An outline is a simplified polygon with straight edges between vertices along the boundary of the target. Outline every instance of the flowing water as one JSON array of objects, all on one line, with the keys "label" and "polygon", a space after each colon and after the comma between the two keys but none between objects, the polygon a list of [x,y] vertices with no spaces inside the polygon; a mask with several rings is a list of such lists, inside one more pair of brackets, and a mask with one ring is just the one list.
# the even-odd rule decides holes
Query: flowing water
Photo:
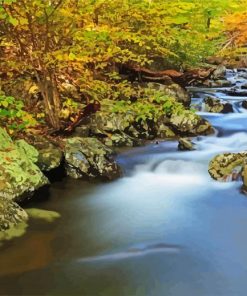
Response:
[{"label": "flowing water", "polygon": [[[247,198],[239,193],[240,183],[219,183],[212,180],[207,172],[208,162],[215,155],[221,152],[247,150],[247,112],[240,106],[244,96],[230,96],[226,94],[228,89],[209,89],[191,88],[194,97],[193,103],[199,109],[199,113],[210,121],[215,128],[215,135],[194,138],[198,151],[186,152],[179,152],[175,141],[153,144],[123,152],[117,158],[125,173],[124,177],[112,183],[100,184],[68,179],[52,184],[49,195],[44,195],[41,203],[36,202],[36,207],[58,211],[63,217],[51,224],[37,220],[32,220],[27,232],[23,237],[8,242],[0,248],[0,294],[9,295],[40,295],[131,296],[221,296],[247,296]],[[234,106],[235,113],[223,115],[205,113],[201,100],[207,93],[231,102]],[[243,71],[238,73],[229,71],[226,77],[239,87],[244,83],[247,73]]]}]

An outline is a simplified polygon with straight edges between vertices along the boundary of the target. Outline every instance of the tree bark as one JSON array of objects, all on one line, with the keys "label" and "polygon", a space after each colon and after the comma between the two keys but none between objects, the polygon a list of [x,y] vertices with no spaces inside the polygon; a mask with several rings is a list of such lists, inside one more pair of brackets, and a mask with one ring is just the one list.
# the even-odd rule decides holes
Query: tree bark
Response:
[{"label": "tree bark", "polygon": [[36,72],[36,76],[38,83],[39,88],[42,95],[43,100],[46,114],[49,122],[52,127],[57,130],[61,128],[59,116],[61,105],[60,98],[57,85],[57,81],[54,73],[46,71],[47,72],[41,73]]}]

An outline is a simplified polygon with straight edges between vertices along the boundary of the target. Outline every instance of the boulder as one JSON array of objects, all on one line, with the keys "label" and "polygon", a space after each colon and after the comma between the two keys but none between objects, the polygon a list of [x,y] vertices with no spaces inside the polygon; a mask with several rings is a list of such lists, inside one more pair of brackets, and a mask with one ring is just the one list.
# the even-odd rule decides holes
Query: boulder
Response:
[{"label": "boulder", "polygon": [[129,128],[130,127],[134,120],[134,116],[130,114],[121,114],[111,113],[107,112],[101,111],[96,113],[91,117],[89,125],[90,129],[90,133],[93,135],[103,135],[107,136],[108,133],[113,133],[121,131],[122,132]]},{"label": "boulder", "polygon": [[121,175],[121,171],[119,167],[116,163],[113,158],[113,153],[111,149],[105,145],[95,138],[86,138],[74,137],[66,140],[65,147],[65,155],[66,171],[69,176],[76,179],[86,177],[92,178],[99,177],[109,180],[113,180]]},{"label": "boulder", "polygon": [[119,132],[112,134],[108,135],[108,137],[102,139],[102,141],[105,145],[109,146],[118,147],[130,147],[139,146],[143,143],[142,142],[140,139],[132,137],[123,132]]},{"label": "boulder", "polygon": [[195,145],[190,139],[186,138],[181,138],[179,139],[178,150],[183,151],[191,151],[195,150]]},{"label": "boulder", "polygon": [[214,131],[210,123],[206,120],[202,118],[198,115],[189,111],[185,111],[177,115],[175,112],[172,116],[171,116],[169,125],[175,133],[177,135],[185,136],[206,135],[212,134]]},{"label": "boulder", "polygon": [[206,97],[204,100],[204,108],[206,112],[219,113],[230,113],[234,112],[233,108],[231,104],[227,102],[225,102],[219,99],[210,97]]},{"label": "boulder", "polygon": [[89,127],[90,125],[90,134],[98,137],[102,138],[102,141],[108,143],[107,145],[112,146],[125,146],[125,142],[127,146],[135,146],[140,144],[140,139],[153,139],[156,135],[156,130],[153,121],[149,120],[145,121],[136,121],[136,115],[130,112],[123,114],[110,113],[101,111],[96,113],[90,120]]},{"label": "boulder", "polygon": [[220,66],[219,64],[213,72],[211,76],[212,79],[220,79],[225,78],[226,71],[226,67],[225,66],[221,64]]},{"label": "boulder", "polygon": [[90,126],[88,125],[83,125],[76,127],[74,132],[73,135],[73,136],[80,137],[89,137],[90,135]]},{"label": "boulder", "polygon": [[216,80],[215,83],[215,87],[229,87],[233,85],[234,84],[230,81],[225,79],[219,79],[221,80]]},{"label": "boulder", "polygon": [[40,136],[33,136],[32,139],[33,146],[37,149],[38,153],[37,161],[36,163],[39,168],[43,171],[49,171],[53,169],[58,168],[61,164],[63,158],[63,154],[60,148],[51,143],[47,138]]},{"label": "boulder", "polygon": [[48,179],[45,177],[38,167],[34,164],[38,159],[38,151],[32,146],[27,143],[23,140],[19,140],[14,143],[6,132],[6,131],[0,128],[0,168],[1,172],[0,179],[0,198],[4,197],[18,201],[22,201],[27,198],[36,190],[45,185],[49,183]]},{"label": "boulder", "polygon": [[173,130],[165,124],[161,122],[157,125],[157,137],[162,139],[165,138],[175,138],[176,136]]},{"label": "boulder", "polygon": [[20,223],[25,222],[28,220],[28,216],[26,212],[16,203],[5,197],[0,197],[0,231],[4,231],[10,228],[12,228]]},{"label": "boulder", "polygon": [[209,173],[213,179],[224,182],[233,181],[241,179],[241,175],[245,161],[247,157],[247,152],[243,152],[239,153],[226,153],[215,156],[210,162],[209,165]]}]

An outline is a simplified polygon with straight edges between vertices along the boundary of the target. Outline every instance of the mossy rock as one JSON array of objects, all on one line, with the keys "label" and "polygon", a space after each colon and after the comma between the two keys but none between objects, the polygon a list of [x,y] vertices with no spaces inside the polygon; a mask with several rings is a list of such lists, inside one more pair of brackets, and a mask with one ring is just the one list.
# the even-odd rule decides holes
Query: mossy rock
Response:
[{"label": "mossy rock", "polygon": [[213,133],[213,129],[210,123],[206,120],[202,118],[198,115],[190,111],[184,111],[183,113],[179,114],[173,113],[170,119],[170,125],[172,129],[175,133],[177,135],[186,136],[207,135]]},{"label": "mossy rock", "polygon": [[190,139],[186,138],[180,138],[178,142],[179,142],[178,145],[178,150],[183,151],[191,151],[196,150],[195,145]]},{"label": "mossy rock", "polygon": [[107,135],[107,133],[123,132],[131,126],[134,120],[133,116],[128,117],[126,114],[118,114],[101,111],[93,115],[90,121],[90,133],[94,135],[103,134]]},{"label": "mossy rock", "polygon": [[179,85],[175,83],[169,84],[171,85],[167,85],[151,82],[146,84],[148,88],[154,89],[160,91],[166,96],[172,97],[176,99],[176,101],[182,103],[183,105],[188,107],[190,105],[191,101],[191,99],[189,93],[183,88]]},{"label": "mossy rock", "polygon": [[229,103],[223,102],[222,100],[210,97],[208,97],[204,99],[204,108],[206,112],[217,113],[231,113],[233,112],[233,108],[231,104]]},{"label": "mossy rock", "polygon": [[102,141],[106,146],[119,147],[129,147],[140,146],[142,143],[142,141],[137,138],[132,137],[123,132],[116,132],[118,133],[110,134],[109,134],[107,138],[103,138]]},{"label": "mossy rock", "polygon": [[157,130],[157,137],[162,139],[165,138],[175,138],[176,136],[173,130],[165,124],[164,123],[160,123],[159,125],[158,123]]},{"label": "mossy rock", "polygon": [[37,161],[38,153],[35,148],[30,145],[23,140],[13,142],[6,132],[6,131],[0,128],[0,168],[1,172],[0,179],[0,197],[6,197],[13,200],[17,201],[21,201],[27,197],[33,192],[43,186],[49,183],[48,179],[46,178],[40,170],[33,162]]},{"label": "mossy rock", "polygon": [[219,181],[232,181],[240,179],[244,164],[245,164],[245,160],[247,159],[247,152],[243,152],[241,153],[226,153],[215,156],[210,162],[209,165],[209,173],[212,178]]}]

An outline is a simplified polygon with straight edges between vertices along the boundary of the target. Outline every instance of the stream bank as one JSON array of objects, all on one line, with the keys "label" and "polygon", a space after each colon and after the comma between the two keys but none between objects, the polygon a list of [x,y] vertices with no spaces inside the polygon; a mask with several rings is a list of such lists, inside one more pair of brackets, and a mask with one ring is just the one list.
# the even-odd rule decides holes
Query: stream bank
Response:
[{"label": "stream bank", "polygon": [[[85,117],[79,126],[71,133],[62,137],[43,136],[39,134],[30,134],[19,140],[13,141],[2,128],[0,132],[1,140],[6,143],[1,148],[0,164],[4,172],[1,178],[1,190],[0,195],[3,201],[0,206],[0,230],[6,230],[22,222],[26,222],[27,216],[23,210],[14,203],[5,203],[6,196],[10,201],[21,203],[32,199],[33,193],[43,186],[48,186],[50,182],[57,174],[66,175],[76,179],[82,178],[87,179],[114,180],[122,175],[121,169],[115,161],[115,154],[112,148],[117,147],[130,147],[143,145],[147,141],[157,139],[157,141],[175,139],[179,139],[181,151],[187,149],[190,144],[187,139],[181,139],[188,136],[207,135],[213,133],[213,129],[209,122],[193,112],[189,108],[191,100],[189,94],[171,79],[164,85],[157,83],[138,83],[141,99],[134,98],[137,109],[133,108],[125,112],[120,108],[117,113],[109,113],[109,106]],[[225,71],[225,67],[218,67],[214,71],[210,70],[213,79],[220,79]],[[152,102],[147,110],[141,101],[148,92]],[[127,103],[121,100],[120,105]],[[18,210],[12,208],[13,204]],[[145,108],[140,110],[137,108]],[[15,213],[13,217],[11,213]]]},{"label": "stream bank", "polygon": [[[198,106],[200,115],[207,119],[216,128],[216,133],[207,137],[201,136],[193,138],[197,151],[177,151],[178,141],[167,141],[126,150],[118,155],[117,162],[124,171],[124,177],[104,184],[66,178],[51,185],[50,191],[33,200],[28,206],[52,210],[60,213],[61,217],[52,224],[42,219],[31,219],[25,235],[10,241],[5,242],[1,248],[0,257],[1,266],[0,277],[1,294],[14,295],[103,295],[107,296],[124,295],[151,295],[158,296],[162,295],[177,296],[183,295],[218,296],[245,296],[247,287],[246,282],[247,263],[246,248],[247,205],[245,196],[239,193],[242,181],[226,183],[214,181],[208,174],[208,163],[215,155],[228,152],[237,153],[246,149],[247,141],[246,123],[247,113],[241,106],[242,97],[225,96],[222,89],[212,89],[194,88],[192,101],[201,106],[199,99],[209,92],[232,104],[238,112],[225,114],[205,112],[203,108]],[[240,79],[233,72],[230,79]]]}]

